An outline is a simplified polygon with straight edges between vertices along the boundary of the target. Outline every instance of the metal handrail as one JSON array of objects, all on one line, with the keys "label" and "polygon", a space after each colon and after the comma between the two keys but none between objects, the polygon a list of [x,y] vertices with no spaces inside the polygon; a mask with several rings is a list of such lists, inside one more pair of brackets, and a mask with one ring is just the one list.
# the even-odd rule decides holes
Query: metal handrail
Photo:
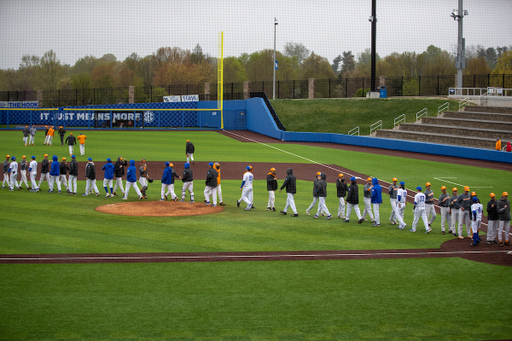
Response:
[{"label": "metal handrail", "polygon": [[370,126],[370,134],[371,136],[372,132],[380,128],[381,130],[382,128],[382,120],[380,120],[374,123]]},{"label": "metal handrail", "polygon": [[406,116],[407,115],[403,114],[399,116],[394,119],[394,127],[395,127],[399,124],[403,122],[404,124],[406,121]]},{"label": "metal handrail", "polygon": [[420,111],[416,113],[416,122],[420,118],[424,116],[428,115],[428,110],[429,109],[425,108]]},{"label": "metal handrail", "polygon": [[360,130],[358,125],[357,127],[356,127],[352,129],[348,132],[348,135],[355,135],[359,136]]},{"label": "metal handrail", "polygon": [[[460,100],[459,103],[459,111],[461,111],[462,107],[467,106],[469,103],[469,98],[466,97],[466,98]],[[483,96],[485,96],[484,94]]]},{"label": "metal handrail", "polygon": [[449,110],[449,102],[447,102],[438,107],[438,115],[442,113],[443,111],[448,110]]}]

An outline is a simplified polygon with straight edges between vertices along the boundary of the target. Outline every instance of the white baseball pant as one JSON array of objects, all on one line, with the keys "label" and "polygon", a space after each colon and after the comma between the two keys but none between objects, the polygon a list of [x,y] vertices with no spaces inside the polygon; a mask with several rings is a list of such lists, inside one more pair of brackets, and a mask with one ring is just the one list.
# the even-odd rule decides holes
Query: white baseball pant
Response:
[{"label": "white baseball pant", "polygon": [[170,193],[171,196],[172,201],[173,200],[178,196],[175,194],[174,187],[174,183],[167,186],[167,192],[165,194],[167,197]]},{"label": "white baseball pant", "polygon": [[412,226],[412,230],[416,233],[416,229],[420,216],[425,226],[425,230],[427,231],[429,229],[427,216],[426,213],[425,209],[422,207],[416,207],[414,210],[414,217]]},{"label": "white baseball pant", "polygon": [[247,204],[247,208],[248,207],[252,206],[253,201],[252,203],[253,194],[252,196],[253,187],[251,186],[244,186],[242,189],[242,195],[239,201],[239,202],[243,201]]},{"label": "white baseball pant", "polygon": [[[356,213],[358,220],[362,219],[361,213],[359,208],[357,204],[355,204],[347,203],[347,207],[346,220],[349,220],[350,218],[351,212],[353,208]],[[371,215],[371,212],[370,213]]]},{"label": "white baseball pant", "polygon": [[313,200],[309,207],[306,210],[306,212],[309,213],[313,207],[317,204],[318,200],[318,197],[313,197]]},{"label": "white baseball pant", "polygon": [[192,202],[194,201],[193,182],[194,181],[183,182],[182,192],[182,196],[181,200],[183,201],[185,200],[186,192],[188,189],[190,196],[190,201]]},{"label": "white baseball pant", "polygon": [[107,195],[108,193],[108,188],[112,189],[113,187],[113,179],[108,179],[104,178],[103,183],[103,187],[105,188],[106,186],[107,190]]},{"label": "white baseball pant", "polygon": [[272,208],[275,207],[275,191],[268,191],[269,195],[269,198],[267,206],[268,207]]},{"label": "white baseball pant", "polygon": [[460,209],[451,209],[451,217],[450,221],[451,225],[450,224],[451,228],[450,228],[453,233],[459,235],[457,236],[462,236],[462,227],[458,228],[459,224],[458,225],[460,218]]},{"label": "white baseball pant", "polygon": [[497,220],[488,220],[487,235],[486,241],[495,241],[496,239],[498,228],[499,221]]},{"label": "white baseball pant", "polygon": [[431,225],[434,221],[435,220],[437,215],[436,214],[435,209],[433,204],[425,204],[425,208],[427,217],[427,220],[430,214],[430,218],[429,223]]},{"label": "white baseball pant", "polygon": [[340,217],[343,219],[345,219],[346,213],[346,206],[344,197],[340,197],[339,199],[338,216],[339,217]]},{"label": "white baseball pant", "polygon": [[397,205],[397,199],[391,199],[390,197],[390,201],[391,207],[392,208],[390,218],[389,217],[390,222],[395,223],[397,222],[396,213],[395,209]]},{"label": "white baseball pant", "polygon": [[31,186],[33,190],[37,189],[38,188],[37,185],[36,176],[37,178],[37,172],[31,172],[30,174]]},{"label": "white baseball pant", "polygon": [[223,202],[222,195],[221,184],[218,184],[217,187],[218,202],[221,203]]},{"label": "white baseball pant", "polygon": [[173,186],[173,184],[163,184],[162,182],[161,189],[161,199],[166,199],[164,198],[168,195],[167,194],[171,193],[171,198],[173,201],[176,196],[174,193]]},{"label": "white baseball pant", "polygon": [[452,231],[450,221],[451,220],[450,209],[449,207],[440,207],[441,219],[441,228],[442,232],[445,232],[445,227],[447,224],[450,234]]},{"label": "white baseball pant", "polygon": [[364,202],[365,208],[362,215],[363,220],[366,216],[368,214],[372,221],[375,221],[373,214],[372,215],[371,198],[369,197],[364,197]]},{"label": "white baseball pant", "polygon": [[147,179],[144,177],[140,177],[139,180],[138,180],[142,187],[142,188],[147,187]]},{"label": "white baseball pant", "polygon": [[41,184],[44,180],[47,182],[47,183],[49,187],[50,181],[50,177],[49,173],[41,173],[39,182],[37,188],[40,188]]},{"label": "white baseball pant", "polygon": [[60,176],[60,175],[55,176],[51,175],[50,177],[49,190],[52,191],[53,191],[55,182],[57,185],[58,192],[59,191],[61,191]]},{"label": "white baseball pant", "polygon": [[19,187],[17,180],[17,172],[11,172],[10,177],[10,189],[14,189]]},{"label": "white baseball pant", "polygon": [[77,176],[71,175],[69,175],[68,185],[69,187],[69,191],[76,194],[77,190]]},{"label": "white baseball pant", "polygon": [[378,225],[380,225],[380,203],[375,203],[377,204],[371,204],[373,205],[373,209],[374,213],[375,223]]},{"label": "white baseball pant", "polygon": [[96,184],[96,179],[92,180],[91,179],[87,179],[86,182],[86,188],[85,193],[88,194],[89,194],[90,191],[94,191],[95,193],[99,193],[99,191]]},{"label": "white baseball pant", "polygon": [[81,155],[85,155],[85,144],[80,144],[80,151]]},{"label": "white baseball pant", "polygon": [[68,145],[69,150],[69,154],[72,155],[73,155],[74,145]]},{"label": "white baseball pant", "polygon": [[51,147],[52,144],[53,136],[48,136],[48,140],[47,145],[48,143]]},{"label": "white baseball pant", "polygon": [[27,146],[28,140],[28,135],[27,137],[23,137],[24,145]]},{"label": "white baseball pant", "polygon": [[29,138],[29,144],[34,144],[35,135],[30,135]]},{"label": "white baseball pant", "polygon": [[187,162],[188,164],[190,160],[193,161],[194,161],[193,154],[187,154]]},{"label": "white baseball pant", "polygon": [[129,190],[130,192],[130,187],[133,187],[135,191],[139,198],[143,197],[142,196],[142,194],[136,184],[136,182],[131,182],[127,181],[126,184],[126,186],[124,198],[128,198]]},{"label": "white baseball pant", "polygon": [[10,178],[8,173],[4,173],[3,183],[2,186],[5,187],[7,186],[8,188],[10,185]]},{"label": "white baseball pant", "polygon": [[471,226],[472,232],[473,234],[478,232],[479,227],[480,229],[481,223],[481,219],[476,219],[478,220],[471,220]]},{"label": "white baseball pant", "polygon": [[471,222],[470,215],[471,213],[469,209],[463,210],[461,207],[459,215],[459,236],[462,236],[462,227],[464,223],[466,226],[467,237],[471,237],[472,235],[470,228],[471,230]]},{"label": "white baseball pant", "polygon": [[509,241],[510,227],[510,220],[505,221],[501,220],[499,220],[499,224],[498,237],[499,242],[502,242],[502,237],[504,231],[504,235],[505,241]]},{"label": "white baseball pant", "polygon": [[286,213],[289,207],[291,208],[294,214],[297,214],[297,212],[294,200],[294,194],[292,193],[287,193],[287,199],[285,208],[282,211]]},{"label": "white baseball pant", "polygon": [[397,201],[395,206],[394,209],[395,212],[394,217],[400,226],[402,226],[406,225],[403,218],[406,205],[405,203],[400,203]]},{"label": "white baseball pant", "polygon": [[66,189],[67,192],[68,190],[68,185],[66,177],[66,175],[60,175],[60,182]]},{"label": "white baseball pant", "polygon": [[21,170],[20,173],[21,175],[20,186],[20,188],[23,183],[26,185],[26,188],[30,187],[28,185],[26,173],[28,172],[25,170]]},{"label": "white baseball pant", "polygon": [[113,191],[115,193],[117,188],[119,187],[120,188],[123,195],[124,195],[125,191],[123,186],[122,177],[118,177],[114,178],[116,179]]},{"label": "white baseball pant", "polygon": [[325,197],[319,197],[318,200],[319,201],[316,216],[318,216],[322,213],[320,212],[324,212],[329,216],[331,215],[325,203]]}]

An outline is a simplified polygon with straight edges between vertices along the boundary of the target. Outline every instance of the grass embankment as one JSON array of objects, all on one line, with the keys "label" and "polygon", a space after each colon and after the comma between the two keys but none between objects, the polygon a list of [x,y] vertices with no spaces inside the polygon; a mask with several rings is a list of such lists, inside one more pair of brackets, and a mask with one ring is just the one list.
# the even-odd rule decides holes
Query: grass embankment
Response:
[{"label": "grass embankment", "polygon": [[416,99],[401,98],[397,99],[327,99],[305,100],[275,100],[271,102],[280,119],[288,131],[335,133],[347,134],[350,129],[360,126],[360,135],[368,135],[370,131],[370,125],[382,119],[382,129],[389,129],[393,128],[394,119],[402,114],[406,114],[406,122],[413,123],[416,118],[416,113],[425,108],[428,108],[428,116],[436,116],[438,112],[438,107],[449,101],[451,110],[458,110],[458,102],[445,99]]}]

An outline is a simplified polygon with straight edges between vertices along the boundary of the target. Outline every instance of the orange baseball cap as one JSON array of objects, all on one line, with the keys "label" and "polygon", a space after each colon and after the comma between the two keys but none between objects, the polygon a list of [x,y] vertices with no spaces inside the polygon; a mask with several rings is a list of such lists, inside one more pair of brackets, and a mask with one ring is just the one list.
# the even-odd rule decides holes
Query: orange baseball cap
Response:
[{"label": "orange baseball cap", "polygon": [[432,183],[428,182],[427,181],[426,186],[431,186],[431,184]]},{"label": "orange baseball cap", "polygon": [[474,190],[471,194],[471,196],[476,196],[476,192]]},{"label": "orange baseball cap", "polygon": [[64,157],[62,157],[62,160],[65,161],[67,159]]},{"label": "orange baseball cap", "polygon": [[504,196],[508,196],[508,192],[503,192],[502,195]]},{"label": "orange baseball cap", "polygon": [[490,196],[491,198],[496,196],[495,195],[494,193],[490,193]]},{"label": "orange baseball cap", "polygon": [[369,177],[368,176],[367,181],[371,181],[372,179],[373,178]]},{"label": "orange baseball cap", "polygon": [[44,154],[44,157],[48,157],[48,154]]},{"label": "orange baseball cap", "polygon": [[457,189],[455,186],[452,190],[452,192],[456,192],[457,190]]},{"label": "orange baseball cap", "polygon": [[339,179],[340,178],[344,177],[344,175],[340,173],[339,175]]},{"label": "orange baseball cap", "polygon": [[441,186],[441,190],[445,190],[446,188],[446,186]]},{"label": "orange baseball cap", "polygon": [[27,157],[24,155],[21,157],[24,159]]},{"label": "orange baseball cap", "polygon": [[469,186],[465,186],[464,189],[464,191],[470,191],[470,190]]},{"label": "orange baseball cap", "polygon": [[10,155],[6,155],[6,158],[10,158]]},{"label": "orange baseball cap", "polygon": [[397,178],[393,178],[393,180],[391,181],[396,182],[397,180]]}]

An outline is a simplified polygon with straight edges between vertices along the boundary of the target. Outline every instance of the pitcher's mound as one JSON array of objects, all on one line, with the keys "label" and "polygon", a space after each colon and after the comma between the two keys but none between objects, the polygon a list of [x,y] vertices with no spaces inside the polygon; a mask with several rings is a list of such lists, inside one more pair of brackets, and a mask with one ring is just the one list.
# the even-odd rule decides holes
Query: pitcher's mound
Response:
[{"label": "pitcher's mound", "polygon": [[207,206],[202,202],[197,202],[193,204],[186,202],[160,201],[137,201],[133,202],[123,202],[104,205],[96,207],[96,210],[100,212],[119,215],[136,216],[190,216],[211,214],[220,212],[224,209],[219,206],[215,207]]}]

